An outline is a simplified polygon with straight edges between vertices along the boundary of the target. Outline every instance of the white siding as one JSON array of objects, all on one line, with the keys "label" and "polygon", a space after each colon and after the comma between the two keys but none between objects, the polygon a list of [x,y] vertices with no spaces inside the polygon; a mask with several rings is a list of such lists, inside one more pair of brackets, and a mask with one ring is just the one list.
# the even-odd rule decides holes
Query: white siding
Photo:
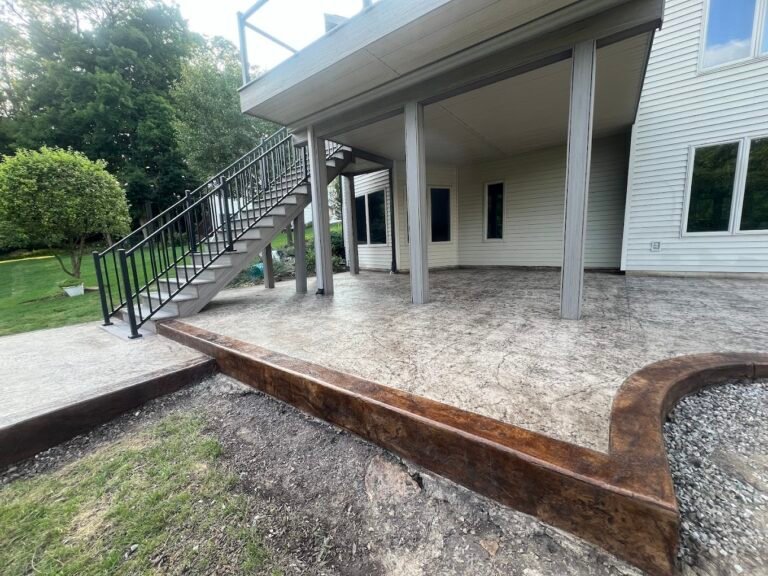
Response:
[{"label": "white siding", "polygon": [[[460,242],[457,168],[455,166],[427,164],[427,187],[447,187],[451,189],[451,242],[428,243],[428,262],[430,268],[454,267],[458,265],[458,255]],[[405,197],[405,163],[396,161],[395,165],[396,207],[396,226],[398,231],[397,240],[398,266],[399,270],[409,270],[409,246],[407,242],[407,205]],[[432,237],[428,227],[428,238]]]},{"label": "white siding", "polygon": [[391,247],[390,191],[388,171],[384,170],[354,177],[355,195],[357,197],[384,189],[385,195],[386,231],[387,243],[370,245],[360,243],[358,247],[359,263],[360,268],[364,270],[390,270],[392,254]]},{"label": "white siding", "polygon": [[[666,271],[768,272],[768,234],[733,234],[702,236],[685,236],[682,229],[690,147],[750,136],[768,136],[768,59],[755,60],[701,73],[698,66],[706,0],[666,0],[664,27],[655,38],[634,130],[627,203],[627,209],[622,268],[628,270]],[[661,252],[650,252],[651,242],[661,242]]]},{"label": "white siding", "polygon": [[[561,266],[562,258],[566,151],[563,146],[529,153],[485,164],[459,168],[459,233],[461,238],[459,265]],[[620,136],[596,141],[593,148],[588,208],[587,240],[585,251],[585,266],[592,268],[619,268],[625,197],[628,148],[627,136]],[[503,240],[484,240],[484,203],[485,183],[503,180],[505,187]]]}]

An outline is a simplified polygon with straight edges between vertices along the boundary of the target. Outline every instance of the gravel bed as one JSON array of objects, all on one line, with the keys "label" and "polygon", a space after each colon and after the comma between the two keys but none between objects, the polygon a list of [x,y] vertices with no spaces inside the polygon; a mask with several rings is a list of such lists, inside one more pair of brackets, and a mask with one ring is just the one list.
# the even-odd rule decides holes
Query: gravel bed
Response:
[{"label": "gravel bed", "polygon": [[682,573],[714,575],[747,574],[753,575],[768,574],[768,380],[753,382],[736,382],[705,389],[684,399],[676,406],[664,428],[665,438],[682,519],[679,559]]}]

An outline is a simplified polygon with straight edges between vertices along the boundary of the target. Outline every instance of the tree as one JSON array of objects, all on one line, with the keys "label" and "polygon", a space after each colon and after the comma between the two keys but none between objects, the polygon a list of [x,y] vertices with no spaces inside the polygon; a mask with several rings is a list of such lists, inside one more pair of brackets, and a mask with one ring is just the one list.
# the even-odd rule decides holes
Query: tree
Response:
[{"label": "tree", "polygon": [[181,149],[192,172],[199,181],[207,180],[238,158],[256,146],[260,138],[270,135],[279,128],[275,124],[245,115],[241,112],[238,91],[241,81],[240,65],[236,48],[228,41],[220,37],[201,39],[191,57],[183,66],[180,78],[173,87],[173,97],[177,114],[176,129]]},{"label": "tree", "polygon": [[177,7],[152,0],[17,0],[6,2],[7,12],[3,19],[4,28],[14,31],[12,51],[0,52],[1,89],[4,103],[0,109],[0,146],[10,150],[51,146],[80,150],[91,159],[104,159],[125,189],[135,217],[141,220],[148,204],[160,209],[174,201],[189,185],[188,170],[181,154],[174,131],[175,112],[170,95],[171,87],[180,77],[183,62],[189,54],[194,42]]},{"label": "tree", "polygon": [[23,236],[32,244],[65,249],[70,253],[70,270],[60,256],[56,256],[64,272],[79,279],[82,259],[88,238],[103,234],[123,235],[129,230],[130,220],[126,197],[117,180],[107,172],[105,161],[91,161],[81,153],[57,149],[42,148],[39,152],[21,150],[0,164],[0,229],[11,230]]}]

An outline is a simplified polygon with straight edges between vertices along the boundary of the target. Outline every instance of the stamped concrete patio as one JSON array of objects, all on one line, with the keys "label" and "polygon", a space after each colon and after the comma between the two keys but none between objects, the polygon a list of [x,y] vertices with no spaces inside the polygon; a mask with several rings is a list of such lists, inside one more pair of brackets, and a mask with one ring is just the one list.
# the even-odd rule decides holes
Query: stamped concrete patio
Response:
[{"label": "stamped concrete patio", "polygon": [[559,272],[492,269],[431,272],[432,303],[420,307],[409,304],[409,276],[372,273],[337,275],[334,297],[296,296],[292,282],[280,282],[274,291],[259,287],[228,290],[219,295],[206,310],[184,322],[497,419],[593,449],[607,451],[610,408],[617,389],[630,374],[649,363],[677,355],[717,351],[768,351],[768,282],[761,280],[643,277],[591,272],[585,276],[585,307],[582,321],[559,320]]}]

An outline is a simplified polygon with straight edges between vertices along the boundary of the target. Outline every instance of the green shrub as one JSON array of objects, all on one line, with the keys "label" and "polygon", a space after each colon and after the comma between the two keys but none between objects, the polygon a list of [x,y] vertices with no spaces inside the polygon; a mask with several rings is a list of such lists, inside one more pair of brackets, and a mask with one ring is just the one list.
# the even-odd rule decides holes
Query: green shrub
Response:
[{"label": "green shrub", "polygon": [[107,172],[103,161],[91,161],[81,153],[44,147],[39,151],[20,150],[0,164],[0,220],[3,237],[24,238],[28,245],[68,250],[70,257],[70,270],[57,254],[56,256],[64,272],[76,278],[80,278],[80,267],[87,240],[94,235],[122,235],[128,232],[130,221],[125,193],[115,178]]}]

